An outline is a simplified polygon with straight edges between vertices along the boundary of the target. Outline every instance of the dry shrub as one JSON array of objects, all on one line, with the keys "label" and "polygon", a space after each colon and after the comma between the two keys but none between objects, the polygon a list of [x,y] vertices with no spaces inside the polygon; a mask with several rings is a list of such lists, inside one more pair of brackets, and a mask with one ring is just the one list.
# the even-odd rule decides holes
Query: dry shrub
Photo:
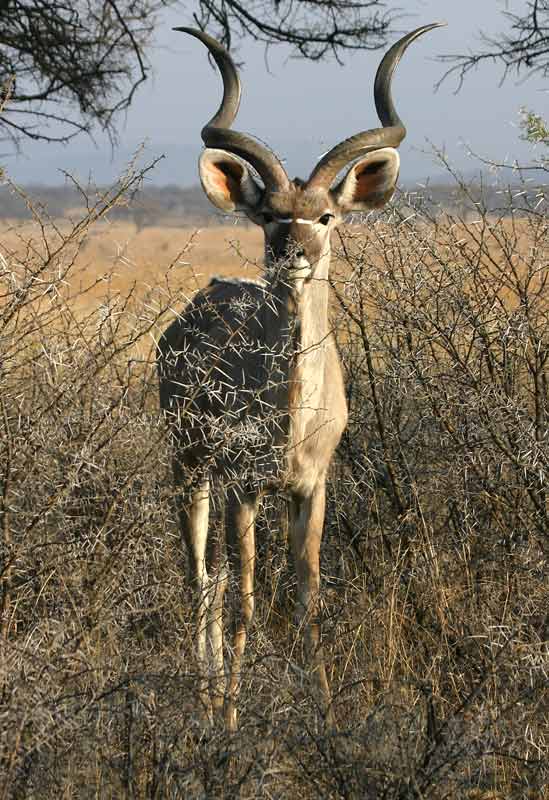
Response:
[{"label": "dry shrub", "polygon": [[495,217],[479,208],[477,218],[467,222],[404,205],[343,235],[335,279],[334,317],[347,379],[351,419],[332,472],[324,551],[325,630],[338,730],[325,730],[315,705],[291,624],[291,570],[287,567],[280,504],[269,498],[259,539],[258,612],[243,679],[240,730],[235,735],[202,726],[194,689],[192,599],[186,591],[163,421],[159,420],[153,345],[175,309],[183,308],[189,289],[174,267],[193,256],[185,239],[179,252],[160,252],[163,278],[123,285],[116,273],[98,276],[93,269],[94,227],[141,176],[130,172],[111,195],[91,204],[84,220],[63,228],[38,213],[25,248],[3,247],[0,319],[2,604],[0,791],[3,798],[93,797],[484,798],[542,798],[547,790],[548,555],[547,519],[549,298],[547,287],[548,225],[543,206]]},{"label": "dry shrub", "polygon": [[[346,371],[351,413],[332,483],[332,532],[337,530],[346,586],[339,621],[346,619],[355,650],[354,659],[342,650],[341,692],[360,679],[368,709],[379,702],[380,692],[405,692],[410,707],[424,706],[428,736],[421,760],[415,760],[417,796],[462,796],[471,786],[500,789],[505,797],[541,796],[547,781],[547,722],[549,509],[548,505],[549,427],[548,359],[549,353],[549,225],[542,196],[530,213],[490,215],[480,206],[476,218],[466,223],[446,214],[394,214],[370,227],[368,237],[342,240],[343,278],[335,287],[341,310],[336,322]],[[357,600],[349,605],[349,577]],[[347,701],[349,709],[356,703],[352,692]]]}]

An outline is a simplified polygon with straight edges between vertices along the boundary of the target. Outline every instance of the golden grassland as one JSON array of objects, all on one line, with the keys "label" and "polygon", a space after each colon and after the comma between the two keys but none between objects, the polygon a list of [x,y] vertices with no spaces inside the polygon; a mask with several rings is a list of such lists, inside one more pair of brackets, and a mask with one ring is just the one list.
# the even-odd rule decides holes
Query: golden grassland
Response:
[{"label": "golden grassland", "polygon": [[[76,254],[74,266],[70,269],[69,293],[77,298],[77,307],[83,311],[90,311],[93,305],[105,297],[126,292],[135,285],[137,296],[144,296],[153,287],[162,285],[169,271],[171,290],[183,290],[190,295],[207,283],[213,275],[255,277],[260,273],[263,247],[261,230],[257,227],[241,225],[198,228],[148,227],[138,231],[133,223],[96,223],[88,232],[86,238]],[[17,224],[4,220],[0,222],[0,239],[3,249],[22,259],[29,248],[29,240],[40,252],[43,247],[42,231],[32,223]],[[81,295],[79,291],[103,275],[106,279],[97,283],[91,292]],[[56,224],[61,235],[69,230],[70,224],[66,219]],[[58,237],[50,229],[47,234],[49,241],[54,242]]]},{"label": "golden grassland", "polygon": [[[240,220],[231,225],[174,228],[161,225],[138,230],[132,222],[100,222],[91,226],[77,252],[69,249],[66,258],[75,252],[75,260],[70,272],[68,294],[78,298],[77,306],[88,312],[94,303],[108,295],[127,292],[132,286],[138,297],[147,294],[153,286],[161,286],[169,272],[171,288],[183,290],[190,296],[216,275],[254,278],[261,274],[263,258],[263,234],[259,227]],[[517,263],[537,245],[531,237],[529,221],[518,219],[497,219],[492,233],[481,232],[479,222],[478,235],[482,241],[481,256],[486,267],[500,265],[507,256],[505,245],[512,243]],[[44,246],[44,232],[35,223],[0,220],[0,241],[4,253],[23,260],[30,249],[42,253]],[[475,224],[464,225],[458,222],[448,226],[436,238],[437,249],[444,247],[444,240],[451,236],[454,242],[461,240],[471,254],[475,251]],[[350,234],[352,253],[369,239],[369,226],[352,225],[344,229],[345,234]],[[45,232],[46,239],[53,245],[70,230],[72,222],[63,218]],[[376,246],[371,251],[372,264],[381,263],[382,247]],[[80,290],[105,275],[85,297],[80,296]],[[380,237],[378,225],[376,235],[379,244]]]},{"label": "golden grassland", "polygon": [[[256,278],[262,274],[264,250],[263,232],[243,218],[220,226],[178,227],[161,224],[140,229],[131,221],[99,221],[87,227],[83,236],[67,246],[66,240],[74,229],[74,219],[67,217],[42,227],[35,223],[0,220],[0,250],[7,262],[46,261],[45,251],[59,248],[62,256],[52,258],[52,281],[57,280],[59,270],[66,269],[60,300],[75,318],[96,324],[98,318],[115,303],[124,308],[168,307],[162,325],[182,310],[197,291],[208,283],[213,276]],[[438,222],[423,222],[412,235],[396,218],[392,224],[377,223],[345,226],[333,238],[334,253],[331,278],[336,290],[342,290],[350,280],[361,287],[362,302],[372,323],[379,316],[377,301],[370,302],[366,286],[378,270],[390,293],[390,275],[395,269],[413,272],[420,260],[434,282],[458,260],[473,266],[472,271],[482,275],[480,293],[485,291],[484,280],[488,278],[491,288],[508,308],[516,307],[520,300],[516,290],[518,277],[537,249],[540,227],[523,218],[492,218],[482,214],[477,224],[441,216]],[[541,291],[548,298],[546,272],[539,270],[530,278],[529,291]],[[133,355],[148,359],[150,342],[133,347]],[[339,337],[346,341],[347,333],[342,330]],[[333,296],[333,309],[339,308]]]}]

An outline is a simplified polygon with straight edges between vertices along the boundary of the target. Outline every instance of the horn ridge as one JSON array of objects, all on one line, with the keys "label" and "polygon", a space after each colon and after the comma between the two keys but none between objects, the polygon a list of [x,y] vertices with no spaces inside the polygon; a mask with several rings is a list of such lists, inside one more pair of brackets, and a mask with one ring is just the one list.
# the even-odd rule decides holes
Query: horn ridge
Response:
[{"label": "horn ridge", "polygon": [[241,84],[236,67],[230,55],[217,39],[200,30],[188,27],[176,27],[172,30],[186,33],[200,40],[208,49],[214,59],[222,77],[224,93],[219,109],[205,127],[230,128],[238,112],[241,98]]},{"label": "horn ridge", "polygon": [[173,30],[190,34],[201,41],[208,49],[216,63],[222,78],[224,91],[221,103],[217,111],[208,123],[202,129],[201,136],[206,147],[223,149],[244,159],[255,169],[263,181],[266,189],[274,191],[286,189],[289,185],[289,180],[283,165],[275,154],[266,146],[247,134],[229,130],[240,108],[241,86],[237,70],[232,58],[226,49],[214,38],[200,30],[186,27],[178,27]]},{"label": "horn ridge", "polygon": [[401,38],[387,51],[378,68],[374,83],[374,97],[377,113],[383,127],[361,132],[341,142],[324,155],[312,171],[307,185],[312,188],[321,186],[329,187],[343,167],[360,156],[383,147],[398,147],[406,135],[406,129],[396,110],[392,99],[391,86],[393,75],[402,56],[411,42],[428,31],[446,25],[446,23],[433,23],[418,28]]},{"label": "horn ridge", "polygon": [[393,45],[384,56],[377,70],[374,82],[374,99],[377,113],[381,123],[384,127],[399,126],[406,132],[405,127],[394,107],[391,90],[392,78],[404,52],[413,41],[425,33],[436,28],[445,26],[446,22],[436,22],[418,28],[404,36]]}]

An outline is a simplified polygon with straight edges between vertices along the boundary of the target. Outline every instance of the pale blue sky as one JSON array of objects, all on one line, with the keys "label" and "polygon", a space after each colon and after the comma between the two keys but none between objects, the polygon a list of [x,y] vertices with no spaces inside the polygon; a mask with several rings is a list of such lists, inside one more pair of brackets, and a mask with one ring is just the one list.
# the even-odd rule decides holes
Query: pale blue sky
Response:
[{"label": "pale blue sky", "polygon": [[[448,21],[448,27],[433,31],[413,44],[398,67],[393,90],[395,104],[410,133],[401,148],[402,169],[401,180],[408,183],[441,175],[431,156],[420,152],[431,148],[430,142],[446,151],[458,169],[472,171],[479,165],[466,155],[466,144],[481,154],[502,160],[518,158],[526,161],[531,149],[519,141],[518,119],[521,105],[546,113],[548,82],[534,76],[526,81],[511,75],[500,87],[501,68],[486,64],[470,75],[457,95],[455,79],[448,79],[436,93],[433,86],[445,68],[434,60],[437,54],[466,51],[477,46],[479,29],[495,34],[505,28],[499,12],[504,8],[522,10],[526,0],[402,0],[398,5],[409,14],[400,24],[403,31],[434,21]],[[171,30],[173,25],[189,24],[193,4],[189,2],[184,10],[166,12],[159,23],[156,44],[149,54],[155,73],[138,94],[126,118],[120,120],[120,147],[113,153],[106,138],[98,133],[95,144],[83,137],[65,147],[26,142],[23,157],[2,160],[15,182],[62,183],[61,167],[86,179],[89,173],[101,184],[114,178],[140,142],[147,141],[147,157],[167,155],[150,179],[155,183],[196,184],[197,178],[196,162],[201,148],[200,129],[217,108],[221,93],[221,80],[208,63],[205,48],[196,40]],[[343,68],[332,61],[313,63],[291,58],[285,47],[270,48],[267,65],[263,46],[244,41],[237,56],[242,62],[243,100],[234,128],[249,132],[268,142],[286,162],[289,174],[306,177],[319,156],[339,140],[378,123],[373,102],[373,78],[382,53],[348,52]]]}]

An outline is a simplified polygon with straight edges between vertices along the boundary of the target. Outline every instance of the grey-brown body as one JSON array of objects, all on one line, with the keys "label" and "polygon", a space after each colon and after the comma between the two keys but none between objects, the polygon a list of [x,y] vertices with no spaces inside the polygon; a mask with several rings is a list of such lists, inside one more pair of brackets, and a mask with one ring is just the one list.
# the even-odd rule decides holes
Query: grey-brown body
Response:
[{"label": "grey-brown body", "polygon": [[222,477],[225,485],[249,492],[276,489],[308,493],[326,471],[346,423],[346,401],[340,364],[333,335],[328,327],[328,277],[318,277],[302,302],[295,302],[291,286],[277,275],[274,282],[231,281],[214,279],[167,329],[159,343],[162,372],[160,379],[161,406],[168,420],[174,416],[173,434],[179,438],[178,455],[196,481],[203,473]]},{"label": "grey-brown body", "polygon": [[[289,180],[281,163],[270,150],[250,137],[230,129],[239,106],[240,86],[234,63],[218,42],[201,32],[182,28],[207,45],[223,76],[224,96],[219,110],[201,132],[207,148],[200,158],[200,178],[210,201],[226,212],[242,211],[265,232],[265,278],[260,282],[214,279],[167,329],[158,346],[161,405],[171,431],[182,534],[189,554],[192,581],[197,591],[197,654],[200,677],[199,695],[208,714],[224,705],[227,726],[236,727],[236,703],[246,637],[254,612],[255,519],[262,490],[275,488],[285,491],[289,507],[289,536],[296,573],[300,621],[320,703],[330,717],[330,695],[320,640],[319,620],[320,588],[319,554],[324,521],[326,473],[348,418],[341,368],[328,315],[331,234],[347,212],[380,207],[392,197],[400,162],[396,148],[406,132],[393,106],[390,91],[392,73],[407,45],[433,25],[415,30],[391,48],[380,65],[375,81],[375,102],[383,127],[358,134],[338,145],[320,160],[307,181]],[[208,534],[210,481],[215,477],[223,483],[227,497],[226,531],[228,564],[240,581],[240,609],[235,625],[227,691],[225,685],[222,611],[227,578],[223,543]],[[342,168],[352,164],[337,186],[332,186]],[[258,173],[264,185],[257,181],[249,166]]]}]

